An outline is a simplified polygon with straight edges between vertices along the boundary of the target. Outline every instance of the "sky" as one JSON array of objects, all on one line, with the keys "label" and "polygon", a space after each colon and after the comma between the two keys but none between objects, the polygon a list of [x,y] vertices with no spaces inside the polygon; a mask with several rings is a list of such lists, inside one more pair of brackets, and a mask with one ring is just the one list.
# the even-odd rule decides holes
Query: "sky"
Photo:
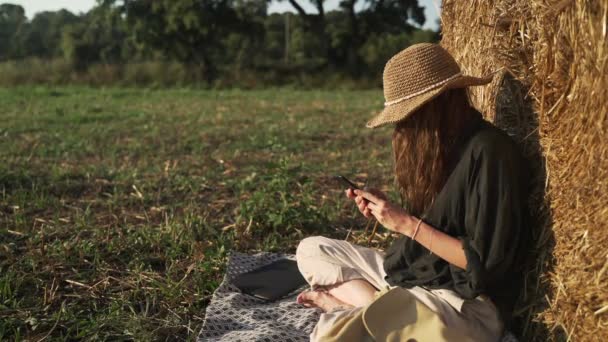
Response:
[{"label": "sky", "polygon": [[[0,4],[6,2],[21,5],[25,10],[28,18],[32,18],[35,13],[42,11],[54,11],[64,8],[69,10],[74,13],[85,12],[94,6],[96,2],[95,0],[0,0]],[[425,13],[426,21],[423,27],[426,28],[437,29],[437,19],[441,0],[419,0],[420,4],[425,7]],[[290,11],[295,12],[290,4],[285,0],[280,2],[275,0],[269,5],[269,13]],[[326,0],[326,11],[336,8],[341,0]],[[306,11],[314,12],[314,8],[309,1],[299,1]]]}]

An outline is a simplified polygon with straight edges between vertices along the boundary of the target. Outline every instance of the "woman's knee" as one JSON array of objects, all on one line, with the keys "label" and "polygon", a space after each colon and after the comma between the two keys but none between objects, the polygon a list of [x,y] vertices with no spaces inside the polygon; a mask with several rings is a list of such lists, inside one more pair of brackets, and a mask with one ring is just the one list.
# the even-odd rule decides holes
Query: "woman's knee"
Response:
[{"label": "woman's knee", "polygon": [[321,236],[311,236],[313,237],[308,237],[301,240],[296,250],[296,259],[301,260],[305,258],[311,258],[318,257],[325,254],[325,249],[321,246],[327,246],[331,239]]},{"label": "woman's knee", "polygon": [[299,244],[296,251],[296,260],[300,271],[308,283],[312,286],[334,284],[341,271],[337,265],[328,261],[328,255],[326,255],[324,247],[331,243],[331,239],[320,236],[314,236],[303,239]]}]

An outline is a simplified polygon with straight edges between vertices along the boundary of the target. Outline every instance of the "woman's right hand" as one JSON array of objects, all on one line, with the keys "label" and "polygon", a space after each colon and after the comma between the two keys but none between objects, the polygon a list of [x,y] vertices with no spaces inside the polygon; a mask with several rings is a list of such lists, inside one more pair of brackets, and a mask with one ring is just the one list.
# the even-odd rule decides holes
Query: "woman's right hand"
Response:
[{"label": "woman's right hand", "polygon": [[[368,207],[369,201],[362,197],[355,194],[352,188],[350,188],[345,191],[347,197],[354,200],[360,212],[367,218],[372,217],[371,211]],[[382,199],[387,200],[386,195],[381,191],[377,189],[367,189],[366,191],[371,193],[377,197]]]}]

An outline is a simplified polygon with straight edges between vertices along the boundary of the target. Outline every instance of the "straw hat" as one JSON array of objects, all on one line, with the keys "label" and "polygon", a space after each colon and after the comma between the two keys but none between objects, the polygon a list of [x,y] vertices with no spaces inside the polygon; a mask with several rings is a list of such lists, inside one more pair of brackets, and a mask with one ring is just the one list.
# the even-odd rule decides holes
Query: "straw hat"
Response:
[{"label": "straw hat", "polygon": [[447,89],[488,84],[492,79],[492,75],[481,78],[463,75],[458,65],[452,56],[438,44],[426,43],[412,45],[394,56],[385,65],[383,76],[383,85],[385,101],[385,109],[369,121],[367,127],[374,128],[385,124],[397,122],[407,117],[417,109]]}]

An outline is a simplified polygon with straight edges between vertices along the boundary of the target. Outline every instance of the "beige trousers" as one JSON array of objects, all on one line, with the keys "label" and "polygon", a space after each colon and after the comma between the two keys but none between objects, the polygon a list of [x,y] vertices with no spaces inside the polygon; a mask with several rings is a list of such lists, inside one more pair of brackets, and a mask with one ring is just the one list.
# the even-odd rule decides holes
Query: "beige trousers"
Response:
[{"label": "beige trousers", "polygon": [[[341,240],[336,240],[318,236],[302,239],[297,249],[296,258],[300,271],[312,288],[334,285],[353,279],[363,279],[367,281],[379,290],[392,287],[384,280],[386,274],[383,267],[384,254],[377,250],[360,246]],[[417,299],[437,314],[446,326],[457,330],[475,341],[499,341],[503,331],[503,326],[495,306],[486,296],[480,296],[472,300],[461,299],[455,291],[438,289],[438,290],[415,287],[407,290]],[[319,336],[337,320],[353,314],[362,308],[337,311],[322,314],[320,320],[311,335],[311,341],[316,341]]]}]

